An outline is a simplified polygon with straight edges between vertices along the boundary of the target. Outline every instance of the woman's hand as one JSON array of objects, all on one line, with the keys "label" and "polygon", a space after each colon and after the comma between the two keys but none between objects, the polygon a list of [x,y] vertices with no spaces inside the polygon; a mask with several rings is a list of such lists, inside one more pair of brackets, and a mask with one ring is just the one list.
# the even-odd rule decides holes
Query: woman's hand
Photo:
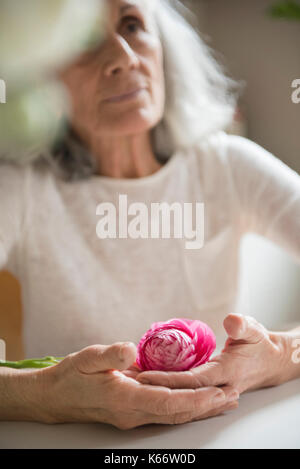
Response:
[{"label": "woman's hand", "polygon": [[133,343],[116,343],[110,346],[100,345],[91,346],[68,356],[57,365],[42,370],[26,372],[29,380],[34,380],[38,385],[39,393],[32,398],[27,399],[31,406],[35,406],[35,415],[40,415],[35,420],[51,423],[76,422],[102,422],[111,424],[120,429],[129,429],[150,423],[177,424],[209,417],[237,407],[238,393],[231,387],[204,387],[200,389],[172,390],[165,387],[143,385],[121,371],[129,369],[136,359],[136,349]]},{"label": "woman's hand", "polygon": [[287,353],[283,334],[269,332],[252,317],[235,314],[229,314],[224,321],[224,327],[228,335],[225,346],[221,354],[215,357],[208,363],[184,372],[172,372],[146,371],[139,374],[136,378],[139,382],[144,383],[165,386],[171,388],[200,388],[204,386],[220,386],[231,385],[241,393],[247,390],[276,385],[284,381],[285,373],[290,357]]}]

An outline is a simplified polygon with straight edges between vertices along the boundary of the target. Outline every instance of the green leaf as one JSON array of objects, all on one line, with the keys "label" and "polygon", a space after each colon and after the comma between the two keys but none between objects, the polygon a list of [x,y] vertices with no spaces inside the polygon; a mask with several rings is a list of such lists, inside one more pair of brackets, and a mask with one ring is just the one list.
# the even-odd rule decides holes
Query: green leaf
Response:
[{"label": "green leaf", "polygon": [[33,359],[28,359],[12,362],[14,361],[6,361],[0,360],[0,367],[4,367],[13,368],[17,369],[44,368],[55,365],[56,364],[60,362],[63,358],[64,357],[56,358],[58,357],[46,356],[48,357]]},{"label": "green leaf", "polygon": [[300,2],[296,1],[292,1],[288,0],[288,1],[279,2],[271,6],[267,11],[270,16],[274,18],[275,18],[300,21]]}]

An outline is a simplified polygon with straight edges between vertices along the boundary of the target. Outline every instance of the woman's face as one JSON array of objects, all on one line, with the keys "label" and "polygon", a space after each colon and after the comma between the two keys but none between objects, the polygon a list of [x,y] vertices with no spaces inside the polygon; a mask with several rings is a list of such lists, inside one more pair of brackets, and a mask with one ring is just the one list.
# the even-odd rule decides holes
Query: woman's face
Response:
[{"label": "woman's face", "polygon": [[108,16],[106,22],[106,32],[104,40],[97,49],[87,52],[61,72],[60,76],[66,84],[71,97],[72,105],[72,116],[74,127],[88,134],[92,133],[97,136],[120,136],[137,134],[153,128],[162,118],[165,98],[162,49],[151,9],[151,0],[106,0]]}]

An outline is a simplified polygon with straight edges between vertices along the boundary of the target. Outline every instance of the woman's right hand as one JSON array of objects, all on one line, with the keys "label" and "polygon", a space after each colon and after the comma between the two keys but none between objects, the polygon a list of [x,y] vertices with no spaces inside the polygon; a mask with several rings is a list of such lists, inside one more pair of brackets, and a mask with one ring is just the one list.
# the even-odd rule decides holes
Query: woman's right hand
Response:
[{"label": "woman's right hand", "polygon": [[31,371],[37,385],[38,394],[35,398],[36,409],[40,409],[38,420],[48,423],[81,422],[98,422],[109,423],[120,429],[130,429],[143,425],[152,423],[169,424],[178,424],[210,417],[237,407],[238,394],[234,389],[228,386],[222,388],[212,387],[204,387],[196,389],[176,389],[172,390],[166,387],[141,384],[133,378],[121,372],[127,370],[136,360],[136,346],[132,343],[123,343],[119,342],[112,345],[96,345],[90,346],[76,353],[70,354],[57,365],[37,371]]}]

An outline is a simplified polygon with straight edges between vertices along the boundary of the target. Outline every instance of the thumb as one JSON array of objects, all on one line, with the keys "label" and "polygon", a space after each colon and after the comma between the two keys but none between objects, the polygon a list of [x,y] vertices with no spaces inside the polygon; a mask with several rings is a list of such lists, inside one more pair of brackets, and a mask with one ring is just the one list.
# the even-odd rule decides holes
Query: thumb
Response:
[{"label": "thumb", "polygon": [[254,344],[259,342],[268,337],[267,331],[262,324],[258,323],[253,317],[240,315],[241,314],[230,313],[225,319],[223,323],[225,329],[230,339],[236,340],[243,341]]},{"label": "thumb", "polygon": [[91,374],[112,369],[123,370],[128,368],[136,360],[136,347],[134,343],[130,342],[117,342],[111,345],[93,345],[85,348],[78,352],[71,355],[73,364],[80,373]]}]

